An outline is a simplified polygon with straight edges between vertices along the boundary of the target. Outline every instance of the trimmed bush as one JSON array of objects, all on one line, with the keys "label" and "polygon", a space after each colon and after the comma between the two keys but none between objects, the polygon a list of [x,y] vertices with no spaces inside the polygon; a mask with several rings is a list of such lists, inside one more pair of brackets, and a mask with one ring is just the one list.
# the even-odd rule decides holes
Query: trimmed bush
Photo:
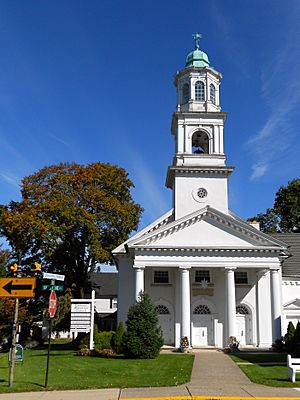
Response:
[{"label": "trimmed bush", "polygon": [[126,320],[127,331],[124,335],[124,339],[123,343],[125,356],[129,358],[143,359],[156,358],[159,354],[160,349],[163,344],[163,339],[161,329],[159,325],[158,317],[154,306],[148,294],[141,292],[137,302],[129,308],[127,322]]},{"label": "trimmed bush", "polygon": [[123,352],[123,343],[125,331],[125,328],[123,322],[120,322],[120,323],[115,333],[112,338],[112,342],[111,343],[112,347],[116,354],[122,354]]},{"label": "trimmed bush", "polygon": [[[110,331],[111,332],[98,332],[98,329],[95,325],[94,332],[94,349],[96,350],[111,349],[111,342],[114,332]],[[90,334],[87,334],[81,341],[79,345],[79,349],[84,349],[89,348]]]}]

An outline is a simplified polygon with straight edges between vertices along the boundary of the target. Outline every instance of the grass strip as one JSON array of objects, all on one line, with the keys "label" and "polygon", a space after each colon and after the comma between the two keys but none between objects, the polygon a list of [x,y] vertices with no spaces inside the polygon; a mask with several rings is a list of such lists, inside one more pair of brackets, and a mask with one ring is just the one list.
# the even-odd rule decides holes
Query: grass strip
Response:
[{"label": "grass strip", "polygon": [[[176,354],[160,355],[157,359],[145,360],[129,360],[121,357],[115,358],[85,357],[76,356],[74,350],[53,350],[51,354],[48,386],[48,390],[84,389],[101,388],[126,387],[169,386],[174,386],[188,382],[190,380],[193,364],[194,356],[187,354]],[[7,354],[0,354],[0,393],[15,391],[32,391],[45,390],[43,386],[44,382],[47,350],[24,350],[24,363],[16,363],[14,384],[13,391],[8,386],[8,365]]]},{"label": "grass strip", "polygon": [[[230,356],[234,362],[236,362],[241,370],[247,375],[252,382],[274,387],[300,387],[300,373],[296,377],[296,382],[294,383],[287,379],[287,367],[284,365],[257,365],[261,363],[279,363],[286,362],[286,354],[282,353],[263,353],[259,354],[253,353],[245,353],[241,352]],[[252,364],[239,364],[248,362]]]}]

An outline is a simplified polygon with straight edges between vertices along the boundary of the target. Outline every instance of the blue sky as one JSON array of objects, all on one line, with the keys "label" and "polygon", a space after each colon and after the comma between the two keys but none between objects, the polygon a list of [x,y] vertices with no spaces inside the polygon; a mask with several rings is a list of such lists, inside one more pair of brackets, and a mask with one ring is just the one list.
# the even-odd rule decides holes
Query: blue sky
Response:
[{"label": "blue sky", "polygon": [[184,67],[185,57],[194,48],[192,33],[202,32],[201,49],[208,53],[212,66],[223,74],[221,89],[221,106],[228,114],[225,130],[225,148],[228,158],[227,165],[234,165],[236,169],[230,180],[230,208],[245,219],[272,206],[275,194],[280,185],[300,176],[300,139],[299,134],[300,106],[300,2],[296,0],[281,1],[277,0],[214,0],[210,1],[146,0],[68,0],[20,1],[0,1],[0,141],[1,145],[0,168],[0,204],[20,199],[19,186],[21,178],[45,166],[65,161],[82,163],[107,162],[124,167],[135,184],[134,197],[145,209],[141,223],[141,229],[171,207],[171,192],[164,186],[167,167],[171,162],[174,148],[170,130],[171,116],[176,104],[175,88],[172,83],[174,73]]}]

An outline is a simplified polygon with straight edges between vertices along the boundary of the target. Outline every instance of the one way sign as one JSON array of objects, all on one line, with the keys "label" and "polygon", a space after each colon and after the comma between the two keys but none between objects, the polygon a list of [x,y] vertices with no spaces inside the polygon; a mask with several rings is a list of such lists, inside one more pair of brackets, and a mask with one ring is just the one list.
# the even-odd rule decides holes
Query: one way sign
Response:
[{"label": "one way sign", "polygon": [[0,297],[8,297],[12,298],[21,297],[34,297],[34,290],[36,286],[36,278],[0,278]]}]

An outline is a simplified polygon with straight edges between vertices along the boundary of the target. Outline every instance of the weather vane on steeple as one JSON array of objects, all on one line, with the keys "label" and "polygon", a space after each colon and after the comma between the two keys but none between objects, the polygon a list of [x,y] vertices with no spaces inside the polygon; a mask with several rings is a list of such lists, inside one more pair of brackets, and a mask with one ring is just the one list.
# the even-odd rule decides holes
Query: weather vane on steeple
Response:
[{"label": "weather vane on steeple", "polygon": [[192,35],[195,41],[195,49],[198,50],[200,49],[200,39],[202,38],[202,34],[197,33]]}]

